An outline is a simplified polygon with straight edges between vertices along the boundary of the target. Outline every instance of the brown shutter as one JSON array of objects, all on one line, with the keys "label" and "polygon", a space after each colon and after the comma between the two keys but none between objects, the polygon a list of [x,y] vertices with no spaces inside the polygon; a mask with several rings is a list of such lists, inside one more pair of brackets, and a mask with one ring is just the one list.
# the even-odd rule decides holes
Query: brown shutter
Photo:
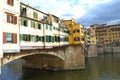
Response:
[{"label": "brown shutter", "polygon": [[13,16],[13,24],[17,24],[17,17],[15,16]]},{"label": "brown shutter", "polygon": [[13,38],[12,36],[13,43],[17,43],[17,34],[12,34]]},{"label": "brown shutter", "polygon": [[7,22],[9,23],[10,22],[9,19],[9,15],[7,13]]},{"label": "brown shutter", "polygon": [[11,0],[11,4],[13,7],[14,3],[14,0]]},{"label": "brown shutter", "polygon": [[7,4],[10,4],[10,0],[7,0]]},{"label": "brown shutter", "polygon": [[4,43],[8,42],[6,40],[6,32],[3,32],[3,43]]}]

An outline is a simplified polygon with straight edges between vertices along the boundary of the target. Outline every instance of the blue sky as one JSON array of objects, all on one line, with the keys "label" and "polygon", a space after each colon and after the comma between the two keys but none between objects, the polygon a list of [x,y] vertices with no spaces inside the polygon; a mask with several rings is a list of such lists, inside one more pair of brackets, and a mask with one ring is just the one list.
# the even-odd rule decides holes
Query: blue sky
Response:
[{"label": "blue sky", "polygon": [[31,6],[40,10],[44,12],[53,14],[61,18],[62,19],[69,19],[74,18],[76,19],[78,23],[80,23],[86,26],[87,28],[90,25],[94,24],[105,23],[117,21],[119,21],[119,16],[117,19],[117,16],[113,16],[115,13],[116,15],[115,8],[116,10],[116,7],[118,11],[120,6],[116,6],[116,4],[120,2],[120,0],[20,0],[23,2],[30,5]]}]

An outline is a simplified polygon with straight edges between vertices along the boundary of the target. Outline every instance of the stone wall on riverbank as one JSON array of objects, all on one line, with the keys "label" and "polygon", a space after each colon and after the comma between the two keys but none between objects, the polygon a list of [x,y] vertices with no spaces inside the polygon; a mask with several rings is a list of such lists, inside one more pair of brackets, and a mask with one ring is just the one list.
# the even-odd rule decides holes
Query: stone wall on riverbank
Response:
[{"label": "stone wall on riverbank", "polygon": [[102,46],[92,45],[92,44],[87,47],[87,50],[86,55],[87,53],[86,57],[97,57],[99,55],[97,54],[108,53],[112,53],[110,52],[116,53],[120,53],[120,46]]},{"label": "stone wall on riverbank", "polygon": [[97,47],[97,52],[100,53],[112,53],[110,52],[116,53],[120,53],[120,46],[100,46],[102,47]]}]

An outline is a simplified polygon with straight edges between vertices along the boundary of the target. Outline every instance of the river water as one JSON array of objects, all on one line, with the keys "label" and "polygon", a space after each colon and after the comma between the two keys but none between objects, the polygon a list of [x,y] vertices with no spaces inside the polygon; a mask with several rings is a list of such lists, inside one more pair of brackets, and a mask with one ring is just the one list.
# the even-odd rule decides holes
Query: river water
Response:
[{"label": "river water", "polygon": [[[22,63],[22,61],[20,62],[15,61],[6,65],[2,67],[2,73],[0,77],[1,78],[0,80],[120,80],[120,54],[113,54],[115,55],[109,54],[104,54],[100,55],[96,58],[86,58],[86,69],[84,70],[79,70],[63,71],[52,71],[48,70],[50,71],[44,70],[35,70],[23,68],[21,65]],[[13,64],[14,62],[14,66]]]}]

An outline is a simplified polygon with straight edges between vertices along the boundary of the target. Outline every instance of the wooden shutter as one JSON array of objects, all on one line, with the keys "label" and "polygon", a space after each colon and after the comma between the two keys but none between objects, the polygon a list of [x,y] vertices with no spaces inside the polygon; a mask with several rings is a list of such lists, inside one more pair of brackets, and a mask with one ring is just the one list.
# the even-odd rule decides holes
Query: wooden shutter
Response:
[{"label": "wooden shutter", "polygon": [[7,15],[7,22],[9,23],[10,22],[8,13]]},{"label": "wooden shutter", "polygon": [[13,18],[13,24],[17,24],[17,17],[15,15]]},{"label": "wooden shutter", "polygon": [[11,0],[10,6],[11,4],[13,7],[14,3],[14,0]]},{"label": "wooden shutter", "polygon": [[8,42],[6,40],[6,32],[3,32],[3,43],[4,43]]},{"label": "wooden shutter", "polygon": [[10,4],[10,0],[7,0],[7,4]]},{"label": "wooden shutter", "polygon": [[17,34],[12,34],[12,37],[13,43],[17,43]]}]

